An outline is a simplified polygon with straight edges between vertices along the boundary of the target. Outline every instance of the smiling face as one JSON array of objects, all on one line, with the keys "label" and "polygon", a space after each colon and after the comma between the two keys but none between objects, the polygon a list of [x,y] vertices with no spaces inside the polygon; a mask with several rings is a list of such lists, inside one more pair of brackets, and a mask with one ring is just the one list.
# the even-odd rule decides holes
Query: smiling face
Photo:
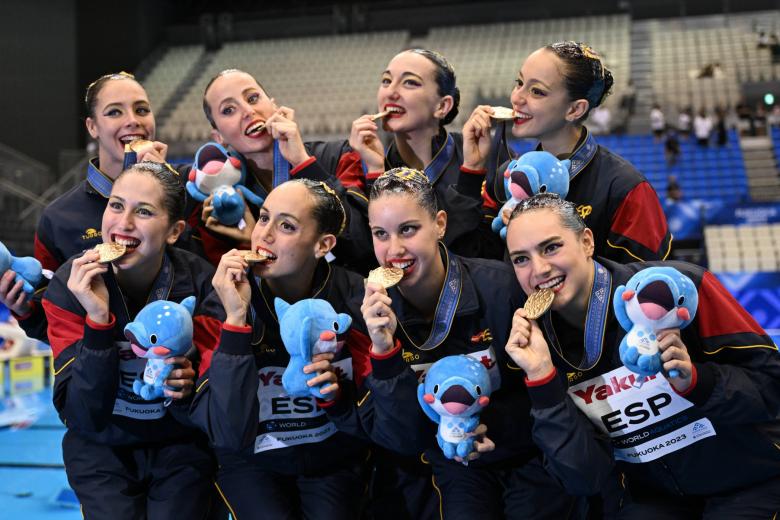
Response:
[{"label": "smiling face", "polygon": [[119,270],[130,271],[139,271],[158,268],[166,245],[175,243],[184,226],[184,221],[172,222],[164,205],[164,194],[162,186],[155,178],[147,174],[130,170],[120,176],[114,184],[102,221],[102,234],[104,242],[115,242],[125,245],[127,252],[112,264]]},{"label": "smiling face", "polygon": [[429,276],[442,264],[437,241],[443,237],[446,227],[446,212],[438,211],[435,216],[419,204],[413,195],[406,193],[394,193],[390,192],[370,201],[369,208],[369,222],[373,238],[374,251],[379,264],[383,266],[400,268],[404,270],[404,276],[399,285],[403,287],[412,287]]},{"label": "smiling face", "polygon": [[507,234],[507,246],[516,276],[524,292],[528,295],[542,288],[551,288],[556,295],[551,308],[557,312],[572,313],[583,311],[586,307],[592,283],[593,269],[592,258],[594,247],[592,232],[587,228],[579,234],[564,226],[562,220],[553,210],[544,208],[521,213],[510,221]]},{"label": "smiling face", "polygon": [[271,260],[254,264],[253,272],[267,280],[297,277],[303,272],[313,268],[318,260],[324,256],[336,244],[334,235],[320,233],[317,222],[313,215],[315,200],[304,185],[296,182],[289,182],[280,185],[271,192],[263,203],[251,239],[252,249]]},{"label": "smiling face", "polygon": [[391,114],[384,118],[385,130],[396,132],[410,132],[423,129],[438,129],[439,123],[451,109],[453,101],[451,96],[439,96],[435,74],[435,65],[424,56],[411,52],[402,52],[392,59],[383,73],[377,95],[377,102],[379,111],[391,110]]},{"label": "smiling face", "polygon": [[514,120],[512,134],[519,138],[537,138],[543,142],[553,139],[569,125],[575,122],[584,114],[582,104],[571,100],[565,85],[565,79],[562,73],[564,65],[563,61],[552,52],[543,48],[536,51],[527,58],[518,74],[517,83],[511,94],[512,109],[519,115]]},{"label": "smiling face", "polygon": [[260,128],[275,111],[277,107],[251,75],[240,71],[232,71],[218,77],[212,83],[205,94],[204,99],[210,108],[212,117],[216,126],[214,137],[221,144],[230,146],[240,153],[246,155],[269,150],[273,143],[273,139],[267,131]]},{"label": "smiling face", "polygon": [[93,114],[86,118],[86,127],[91,137],[97,140],[99,147],[99,157],[101,169],[110,170],[112,165],[119,165],[120,170],[124,159],[124,144],[137,139],[154,140],[156,127],[154,118],[147,95],[143,87],[133,79],[125,78],[108,80],[104,83],[97,96]]}]

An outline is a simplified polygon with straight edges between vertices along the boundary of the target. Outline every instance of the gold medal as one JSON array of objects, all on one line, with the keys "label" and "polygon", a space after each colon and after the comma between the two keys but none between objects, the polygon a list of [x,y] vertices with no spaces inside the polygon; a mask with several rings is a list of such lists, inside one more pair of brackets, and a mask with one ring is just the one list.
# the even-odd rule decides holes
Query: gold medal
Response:
[{"label": "gold medal", "polygon": [[373,121],[384,118],[385,117],[391,113],[389,110],[387,110],[371,115],[370,118]]},{"label": "gold medal", "polygon": [[126,253],[126,246],[116,243],[100,243],[93,249],[98,252],[100,256],[98,260],[99,263],[109,263],[121,257]]},{"label": "gold medal", "polygon": [[369,283],[377,283],[386,289],[395,285],[400,282],[404,275],[403,269],[392,267],[379,267],[369,272],[366,282]]},{"label": "gold medal", "polygon": [[550,307],[554,299],[554,293],[551,289],[547,288],[535,292],[528,296],[523,308],[525,309],[527,319],[537,319],[543,315]]},{"label": "gold medal", "polygon": [[511,108],[495,106],[490,108],[493,108],[493,113],[490,117],[497,120],[513,120],[516,116],[515,112]]},{"label": "gold medal", "polygon": [[146,140],[142,139],[137,139],[135,140],[130,142],[127,146],[129,146],[130,150],[137,152],[140,148],[149,144],[151,144],[151,141]]},{"label": "gold medal", "polygon": [[261,263],[270,260],[270,256],[266,252],[262,251],[254,252],[250,250],[241,250],[243,251],[238,251],[247,263]]}]

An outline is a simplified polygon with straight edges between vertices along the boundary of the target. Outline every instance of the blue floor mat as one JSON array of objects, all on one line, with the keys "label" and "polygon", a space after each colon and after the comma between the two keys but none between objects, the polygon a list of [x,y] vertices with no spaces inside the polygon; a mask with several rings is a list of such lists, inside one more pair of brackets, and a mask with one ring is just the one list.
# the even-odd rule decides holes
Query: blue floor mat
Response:
[{"label": "blue floor mat", "polygon": [[68,485],[61,454],[61,442],[65,429],[53,408],[50,388],[35,394],[0,399],[0,519],[17,519],[34,520],[53,519],[74,520],[83,518],[78,505]]}]

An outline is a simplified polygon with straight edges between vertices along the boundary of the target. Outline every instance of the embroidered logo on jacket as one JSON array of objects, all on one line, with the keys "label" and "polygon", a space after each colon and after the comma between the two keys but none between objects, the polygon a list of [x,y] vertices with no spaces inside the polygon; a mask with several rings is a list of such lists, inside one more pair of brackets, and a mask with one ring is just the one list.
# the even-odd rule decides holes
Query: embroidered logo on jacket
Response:
[{"label": "embroidered logo on jacket", "polygon": [[419,360],[420,358],[419,354],[415,354],[415,353],[404,350],[402,354],[402,357],[405,362],[410,363],[414,361]]},{"label": "embroidered logo on jacket", "polygon": [[485,344],[489,345],[493,341],[492,335],[489,329],[484,330],[479,332],[475,334],[471,337],[471,343],[476,345]]},{"label": "embroidered logo on jacket", "polygon": [[590,205],[583,205],[576,206],[576,210],[583,219],[586,219],[592,212],[592,206]]},{"label": "embroidered logo on jacket", "polygon": [[97,230],[93,228],[89,228],[85,230],[85,233],[81,237],[82,240],[89,240],[101,237],[102,235],[101,231]]}]

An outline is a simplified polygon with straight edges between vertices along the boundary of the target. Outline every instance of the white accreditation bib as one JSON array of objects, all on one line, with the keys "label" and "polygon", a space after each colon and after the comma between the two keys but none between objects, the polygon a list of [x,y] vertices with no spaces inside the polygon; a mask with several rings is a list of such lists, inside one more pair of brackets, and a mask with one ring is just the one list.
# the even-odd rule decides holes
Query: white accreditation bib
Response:
[{"label": "white accreditation bib", "polygon": [[[334,424],[330,422],[324,410],[319,408],[313,396],[293,397],[287,395],[281,382],[285,367],[264,367],[259,370],[260,384],[258,388],[259,414],[259,434],[255,439],[254,453],[302,444],[319,442],[333,435],[337,430]],[[352,359],[349,357],[332,363],[340,379],[353,379]]]},{"label": "white accreditation bib", "polygon": [[631,463],[640,463],[652,461],[686,447],[705,438],[716,435],[713,425],[707,418],[700,415],[691,402],[680,396],[674,391],[667,379],[661,374],[645,379],[641,386],[637,384],[638,376],[625,367],[621,367],[570,387],[568,393],[578,408],[583,411],[599,430],[609,435],[612,441],[615,459]]},{"label": "white accreditation bib", "polygon": [[119,352],[119,385],[114,405],[113,414],[141,420],[153,420],[162,418],[166,414],[165,398],[163,397],[148,401],[133,393],[133,381],[144,378],[147,361],[145,358],[138,358],[132,350],[129,342],[114,342]]}]

